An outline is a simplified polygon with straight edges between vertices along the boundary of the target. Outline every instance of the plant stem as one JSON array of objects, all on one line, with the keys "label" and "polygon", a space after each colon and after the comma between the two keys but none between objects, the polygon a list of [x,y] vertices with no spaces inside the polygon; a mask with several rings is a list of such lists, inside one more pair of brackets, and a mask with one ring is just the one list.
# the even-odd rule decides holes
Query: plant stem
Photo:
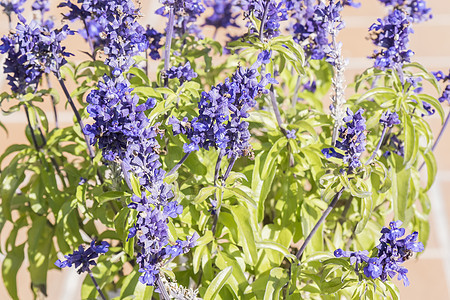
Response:
[{"label": "plant stem", "polygon": [[28,124],[28,126],[30,130],[30,132],[34,146],[37,152],[40,148],[37,142],[37,140],[34,132],[34,128],[32,128],[29,115],[28,108],[25,104],[23,106],[25,111]]},{"label": "plant stem", "polygon": [[106,300],[106,298],[100,288],[93,275],[92,270],[91,272],[90,268],[88,272],[96,288],[100,295],[103,300]]},{"label": "plant stem", "polygon": [[271,102],[274,112],[278,125],[281,131],[285,136],[287,135],[286,131],[282,126],[282,122],[280,112],[278,106],[278,102],[277,104],[275,92],[272,84],[271,83],[269,95],[270,93]]},{"label": "plant stem", "polygon": [[12,23],[11,14],[9,13],[6,15],[8,16],[9,26],[9,31],[11,32],[13,28]]},{"label": "plant stem", "polygon": [[[444,132],[449,122],[450,118],[450,113],[449,113],[446,118],[444,123],[441,129],[437,138],[432,147],[432,151],[434,151],[440,140],[443,135]],[[419,169],[419,171],[424,167],[425,163],[426,162],[423,162]]]},{"label": "plant stem", "polygon": [[295,108],[298,101],[298,93],[301,86],[301,78],[302,77],[298,76],[294,92],[294,94],[291,101],[292,101],[292,108]]},{"label": "plant stem", "polygon": [[160,291],[160,294],[164,300],[170,300],[170,297],[166,289],[165,288],[164,284],[161,279],[159,275],[157,275],[157,277],[156,282]]},{"label": "plant stem", "polygon": [[[53,109],[55,120],[55,128],[59,128],[58,116],[57,113],[56,104],[56,100],[54,96],[52,95],[50,95],[51,97]],[[47,84],[49,89],[53,88],[52,87],[50,80],[50,78],[48,74],[46,74],[46,78]]]},{"label": "plant stem", "polygon": [[88,138],[84,132],[84,125],[80,115],[67,89],[63,80],[60,76],[58,76],[58,80],[70,105],[76,117],[78,123],[81,128],[81,131],[84,137],[87,146],[88,154],[92,160],[95,156],[91,146]]},{"label": "plant stem", "polygon": [[382,133],[382,135],[377,145],[375,150],[374,151],[371,156],[365,164],[366,165],[370,164],[375,157],[376,157],[377,152],[380,148],[384,139],[386,132],[387,126],[384,126]]},{"label": "plant stem", "polygon": [[92,41],[89,31],[89,29],[85,20],[86,19],[83,19],[83,23],[86,30],[86,32],[88,39],[88,43],[92,53],[91,59],[92,58],[94,62],[96,59],[95,50]]},{"label": "plant stem", "polygon": [[[173,35],[174,19],[175,17],[174,12],[174,8],[175,7],[171,6],[169,12],[169,19],[166,32],[166,40],[164,54],[164,70],[166,73],[169,68],[170,60],[170,56],[171,44]],[[164,85],[166,88],[168,84],[168,80],[167,76],[164,80]]]},{"label": "plant stem", "polygon": [[263,18],[262,18],[259,31],[259,38],[263,43],[264,33],[264,28],[266,21],[268,12],[269,2],[270,1],[266,0],[266,4],[264,8]]},{"label": "plant stem", "polygon": [[[215,187],[217,187],[217,182],[219,175],[221,162],[224,155],[224,151],[220,150],[218,158],[216,163],[214,176],[214,180],[213,182]],[[215,235],[217,223],[218,221],[218,215],[220,212],[220,207],[214,207],[212,211],[214,212],[213,219],[212,231],[213,235]],[[216,192],[214,192],[214,200],[217,204],[217,199]]]},{"label": "plant stem", "polygon": [[171,175],[176,172],[179,168],[184,162],[187,159],[191,152],[187,152],[189,153],[186,153],[178,163],[166,174],[166,178],[167,177]]},{"label": "plant stem", "polygon": [[[84,124],[78,111],[67,89],[63,80],[60,75],[61,74],[57,74],[57,77],[60,84],[69,103],[76,117],[78,123],[81,129],[81,131],[84,137],[87,148],[88,154],[91,159],[92,163],[93,162],[95,155],[88,138],[85,133],[84,130]],[[98,169],[97,170],[97,175],[99,180],[102,185],[104,181],[103,177]]]},{"label": "plant stem", "polygon": [[214,186],[218,186],[217,185],[216,183],[219,176],[220,167],[222,159],[224,155],[224,152],[221,150],[220,149],[219,155],[216,162],[214,177],[214,182],[213,180]]},{"label": "plant stem", "polygon": [[338,201],[342,194],[344,190],[343,186],[337,194],[336,194],[326,210],[325,210],[320,218],[314,227],[305,240],[301,247],[296,256],[297,256],[298,260],[301,260],[302,255],[306,248],[306,247],[309,243],[314,235],[317,231],[320,226],[332,210]]}]

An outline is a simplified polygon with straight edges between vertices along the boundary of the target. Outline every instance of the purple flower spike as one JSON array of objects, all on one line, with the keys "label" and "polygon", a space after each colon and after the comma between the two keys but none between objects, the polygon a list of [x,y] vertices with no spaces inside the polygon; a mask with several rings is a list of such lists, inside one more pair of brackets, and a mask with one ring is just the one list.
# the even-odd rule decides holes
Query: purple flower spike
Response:
[{"label": "purple flower spike", "polygon": [[[350,262],[363,265],[364,275],[369,278],[376,279],[378,278],[383,281],[387,281],[388,277],[393,278],[397,275],[398,280],[402,280],[405,286],[409,286],[409,281],[406,275],[408,271],[406,268],[400,265],[411,257],[414,252],[422,252],[424,249],[422,242],[417,242],[418,237],[418,233],[414,232],[402,239],[405,233],[405,229],[400,227],[403,223],[400,221],[395,221],[390,223],[390,228],[384,227],[381,231],[382,235],[380,239],[380,244],[376,246],[377,252],[373,253],[377,256],[368,257],[368,251],[363,251],[351,252],[338,249],[334,252],[335,257],[346,257],[350,259]],[[359,272],[359,267],[357,266],[355,271]]]},{"label": "purple flower spike", "polygon": [[75,250],[72,254],[65,255],[66,260],[62,262],[59,258],[55,263],[56,266],[61,268],[68,267],[75,265],[75,268],[80,268],[76,271],[80,274],[83,272],[89,272],[92,265],[96,265],[94,259],[98,257],[99,254],[103,254],[108,252],[110,244],[105,241],[101,241],[101,245],[97,246],[95,244],[95,240],[92,240],[89,247],[86,250],[81,244],[78,249],[79,250]]}]

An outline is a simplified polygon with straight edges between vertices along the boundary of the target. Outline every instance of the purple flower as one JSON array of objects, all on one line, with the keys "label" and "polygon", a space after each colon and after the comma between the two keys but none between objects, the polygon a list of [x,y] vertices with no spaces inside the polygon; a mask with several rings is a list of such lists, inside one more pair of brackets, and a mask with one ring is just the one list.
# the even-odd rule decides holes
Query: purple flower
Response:
[{"label": "purple flower", "polygon": [[96,246],[95,244],[95,240],[92,240],[89,247],[86,250],[81,244],[78,249],[79,250],[75,250],[72,254],[65,255],[66,260],[62,262],[59,258],[55,263],[58,268],[70,267],[75,264],[75,268],[78,268],[77,272],[80,274],[83,272],[90,272],[90,265],[96,265],[95,258],[97,258],[99,254],[105,254],[109,249],[110,244],[103,240],[100,245]]},{"label": "purple flower", "polygon": [[412,17],[413,22],[417,23],[426,21],[432,18],[431,9],[426,7],[426,1],[422,0],[378,0],[385,5],[394,9],[399,9],[405,12]]},{"label": "purple flower", "polygon": [[[256,18],[262,22],[265,15],[265,22],[263,30],[264,32],[263,36],[269,39],[276,37],[280,34],[280,22],[287,20],[288,18],[287,10],[285,5],[285,1],[267,0],[242,0],[241,3],[241,7],[244,12],[244,17],[248,19],[250,18],[250,14],[253,13]],[[256,29],[252,28],[252,32]]]},{"label": "purple flower", "polygon": [[205,11],[205,7],[203,5],[201,0],[163,0],[159,1],[164,5],[157,10],[156,9],[156,14],[163,16],[168,17],[170,8],[173,8],[175,17],[174,28],[174,35],[180,37],[185,33],[193,34],[200,37],[201,35],[201,31],[195,22],[196,22],[198,17]]},{"label": "purple flower", "polygon": [[[169,124],[173,124],[173,131],[175,135],[181,133],[186,135],[190,141],[183,146],[185,152],[190,152],[198,150],[201,148],[208,150],[211,148],[221,149],[229,158],[243,156],[251,154],[251,146],[248,141],[250,137],[247,121],[242,120],[249,117],[248,111],[256,105],[256,97],[263,93],[267,93],[265,86],[276,81],[268,74],[259,81],[257,68],[260,64],[257,62],[249,69],[241,67],[238,68],[231,78],[227,78],[224,83],[220,83],[212,88],[209,92],[202,92],[201,98],[198,104],[199,110],[199,116],[192,119],[189,123],[186,117],[181,122],[173,118],[169,118]],[[268,59],[264,54],[264,60]]]},{"label": "purple flower", "polygon": [[229,26],[235,27],[239,27],[235,21],[239,16],[240,9],[238,5],[238,0],[204,0],[206,7],[212,7],[214,11],[212,15],[205,19],[205,25],[213,26],[217,28],[226,28]]},{"label": "purple flower", "polygon": [[380,51],[375,51],[373,57],[375,60],[374,66],[382,70],[390,68],[395,69],[399,68],[406,62],[410,62],[410,58],[414,53],[408,49],[409,45],[409,34],[414,32],[413,31],[410,26],[410,17],[404,12],[398,9],[394,9],[385,19],[378,19],[378,23],[373,24],[369,29],[372,34],[372,39],[374,44],[382,48]]},{"label": "purple flower", "polygon": [[321,151],[327,158],[334,157],[342,159],[344,163],[348,164],[349,172],[361,166],[360,157],[365,150],[366,140],[365,129],[366,131],[365,119],[362,115],[363,111],[361,108],[355,114],[349,109],[347,109],[347,116],[342,120],[347,123],[339,129],[339,137],[342,141],[336,141],[336,147],[344,152],[344,154],[337,152],[332,148],[326,148]]},{"label": "purple flower", "polygon": [[381,117],[379,122],[385,126],[388,127],[393,127],[393,125],[396,125],[401,123],[399,119],[398,114],[395,112],[390,112],[389,110],[385,112],[384,112]]},{"label": "purple flower", "polygon": [[[293,34],[295,41],[303,46],[305,52],[311,59],[318,60],[322,59],[328,56],[331,48],[330,34],[335,34],[343,28],[344,24],[339,13],[343,8],[342,3],[338,1],[337,2],[331,1],[327,6],[323,1],[317,4],[315,0],[301,0],[299,1],[287,1],[286,6],[290,12],[291,18],[294,22],[290,29]],[[349,3],[355,4],[350,1]]]},{"label": "purple flower", "polygon": [[190,62],[187,62],[185,65],[176,67],[174,66],[167,70],[166,74],[169,79],[179,78],[180,84],[182,84],[187,81],[189,81],[198,76],[196,72],[195,72],[191,69]]},{"label": "purple flower", "polygon": [[163,34],[159,32],[147,25],[147,30],[145,31],[145,35],[148,41],[149,45],[150,53],[150,57],[154,60],[156,60],[160,58],[159,50],[162,46],[161,40],[163,36]]},{"label": "purple flower", "polygon": [[361,7],[361,3],[356,3],[352,1],[354,0],[343,0],[343,5],[346,6],[350,6],[356,8],[357,8]]},{"label": "purple flower", "polygon": [[21,6],[27,1],[25,0],[0,0],[0,6],[3,7],[3,11],[6,15],[10,15],[13,13],[17,14],[17,15],[23,12],[24,10],[25,9]]},{"label": "purple flower", "polygon": [[[388,276],[392,278],[397,274],[398,280],[402,280],[405,286],[409,286],[409,281],[406,275],[407,269],[400,265],[411,257],[414,252],[422,252],[424,249],[422,242],[417,242],[418,233],[414,232],[402,239],[405,233],[405,229],[400,227],[402,225],[401,221],[390,222],[390,228],[384,227],[381,231],[382,235],[380,239],[380,244],[376,246],[377,250],[376,256],[368,257],[368,251],[349,252],[338,249],[334,252],[336,257],[349,257],[352,264],[354,263],[363,265],[364,275],[369,278],[376,279],[378,278],[383,281],[387,280]],[[355,271],[359,271],[358,266]]]},{"label": "purple flower", "polygon": [[[447,84],[440,98],[438,99],[441,103],[447,101],[450,105],[450,84]],[[450,72],[449,75],[445,75],[442,71],[437,71],[439,72],[432,72],[437,81],[441,81],[445,83],[445,82],[450,81]]]},{"label": "purple flower", "polygon": [[42,15],[50,10],[50,5],[49,0],[35,0],[32,5],[32,10],[36,11],[40,11]]},{"label": "purple flower", "polygon": [[5,36],[1,39],[0,52],[8,54],[4,66],[4,72],[8,74],[7,78],[12,91],[19,94],[24,94],[35,91],[43,74],[53,72],[58,78],[60,67],[66,63],[65,57],[71,56],[60,43],[68,36],[74,33],[66,25],[58,30],[54,30],[46,25],[42,25],[34,20],[27,24],[25,19],[19,15],[19,22],[16,28],[16,32]]},{"label": "purple flower", "polygon": [[296,139],[296,133],[295,129],[291,129],[293,130],[286,130],[286,137],[289,139]]}]

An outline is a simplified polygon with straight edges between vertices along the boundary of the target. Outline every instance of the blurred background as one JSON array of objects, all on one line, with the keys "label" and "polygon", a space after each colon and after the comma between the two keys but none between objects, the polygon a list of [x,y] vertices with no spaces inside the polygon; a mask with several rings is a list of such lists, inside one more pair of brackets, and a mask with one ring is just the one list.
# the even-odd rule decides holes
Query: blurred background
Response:
[{"label": "blurred background", "polygon": [[[430,216],[431,230],[430,238],[426,250],[420,256],[405,263],[409,271],[410,286],[405,288],[398,280],[392,280],[400,289],[401,299],[450,299],[450,160],[447,156],[450,152],[450,129],[448,129],[435,151],[438,167],[438,172],[435,183],[429,192],[432,204],[432,212]],[[450,68],[450,0],[427,0],[427,6],[432,9],[433,18],[427,22],[413,25],[415,33],[410,36],[410,48],[416,53],[411,60],[421,63],[430,71],[442,70],[445,74]],[[354,0],[363,4],[359,9],[346,7],[343,13],[346,27],[337,38],[343,42],[343,54],[349,61],[346,73],[347,82],[351,82],[354,76],[360,73],[374,63],[366,57],[373,52],[374,47],[369,39],[368,28],[379,18],[383,18],[387,13],[386,8],[377,0]],[[80,276],[71,268],[62,271],[54,270],[49,272],[47,289],[48,299],[62,299],[69,300],[81,298],[81,285],[84,275]],[[26,121],[25,114],[21,111],[8,116],[0,115],[0,121],[8,128],[9,134],[0,129],[0,155],[10,144],[27,143],[24,132]],[[143,17],[140,21],[142,25],[149,24],[163,33],[166,19],[154,15],[154,11],[161,6],[157,0],[147,0],[141,3]],[[80,36],[70,36],[65,43],[69,52],[75,53],[74,61],[79,62],[89,59],[82,51],[88,51],[88,46]],[[27,272],[27,260],[18,272],[18,291],[20,299],[32,299],[29,276]],[[73,124],[73,113],[65,108],[65,100],[58,104],[59,121],[61,127]],[[436,138],[441,126],[438,116],[434,115],[428,118]],[[60,0],[50,0],[52,7],[50,13],[58,20],[65,10],[56,8]],[[0,35],[2,36],[8,32],[8,21],[6,15],[0,14]],[[5,74],[0,70],[0,92],[10,91]],[[54,121],[51,111],[50,101],[45,101],[41,107],[48,112],[50,129]],[[0,278],[0,299],[10,299],[1,279]],[[28,19],[32,18],[30,7],[33,0],[27,0],[24,16]],[[203,27],[204,36],[213,37],[213,28]],[[217,40],[224,41],[226,33],[222,28],[217,35]],[[17,243],[22,243],[26,237],[26,231],[19,234]],[[151,67],[150,78],[155,78],[156,62]],[[208,8],[204,14],[205,18],[213,13]],[[75,30],[79,28],[79,24],[75,23],[70,26]],[[0,53],[0,65],[3,66],[4,58]],[[448,105],[444,102],[445,113],[449,112]],[[3,244],[6,238],[4,233],[0,238]],[[350,95],[353,91],[348,89],[346,94]],[[69,84],[69,91],[75,87]],[[9,230],[6,225],[2,232]],[[56,82],[52,85],[58,88]],[[4,258],[0,255],[0,262]],[[430,88],[429,93],[434,93]]]}]

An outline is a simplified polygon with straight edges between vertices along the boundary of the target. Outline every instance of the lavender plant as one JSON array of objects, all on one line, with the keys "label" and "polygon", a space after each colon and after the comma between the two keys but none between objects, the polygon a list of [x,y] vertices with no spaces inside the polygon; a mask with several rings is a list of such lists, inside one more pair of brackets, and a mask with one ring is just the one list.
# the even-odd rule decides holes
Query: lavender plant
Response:
[{"label": "lavender plant", "polygon": [[[392,281],[395,276],[408,286],[407,269],[402,263],[425,249],[429,233],[430,202],[427,194],[436,176],[435,147],[427,117],[432,112],[446,119],[441,104],[450,99],[449,85],[441,92],[439,84],[450,80],[443,72],[430,73],[415,61],[408,43],[414,24],[431,19],[431,11],[422,0],[380,1],[388,15],[375,21],[367,31],[374,44],[373,66],[357,76],[350,89],[345,86],[345,62],[337,34],[346,27],[341,12],[365,4],[347,0],[261,0],[235,1],[163,0],[156,13],[166,25],[162,34],[146,23],[139,3],[129,0],[65,0],[58,4],[66,24],[60,30],[49,16],[49,1],[0,1],[11,24],[15,13],[19,21],[1,40],[0,51],[5,57],[4,70],[10,88],[1,94],[2,111],[12,114],[23,108],[27,118],[26,136],[29,143],[11,146],[0,156],[1,182],[0,230],[8,236],[2,247],[3,254],[2,277],[11,298],[19,299],[16,276],[27,254],[33,293],[39,298],[47,295],[47,274],[50,269],[75,266],[79,273],[87,272],[80,298],[152,299],[233,299],[368,298],[372,299],[399,298],[399,291]],[[77,122],[68,128],[50,124],[40,102],[51,101],[57,119],[61,90]],[[86,41],[85,52],[69,49],[84,61],[75,63],[64,45],[75,33]],[[224,44],[216,41],[218,35],[233,27],[242,33]],[[28,23],[20,13],[32,9],[37,17]],[[427,182],[420,182],[419,170],[426,165]],[[16,237],[19,231],[28,230],[25,243]],[[437,90],[424,93],[427,81]],[[212,37],[202,29],[213,27]],[[2,228],[6,224],[12,225],[11,231]]]}]

